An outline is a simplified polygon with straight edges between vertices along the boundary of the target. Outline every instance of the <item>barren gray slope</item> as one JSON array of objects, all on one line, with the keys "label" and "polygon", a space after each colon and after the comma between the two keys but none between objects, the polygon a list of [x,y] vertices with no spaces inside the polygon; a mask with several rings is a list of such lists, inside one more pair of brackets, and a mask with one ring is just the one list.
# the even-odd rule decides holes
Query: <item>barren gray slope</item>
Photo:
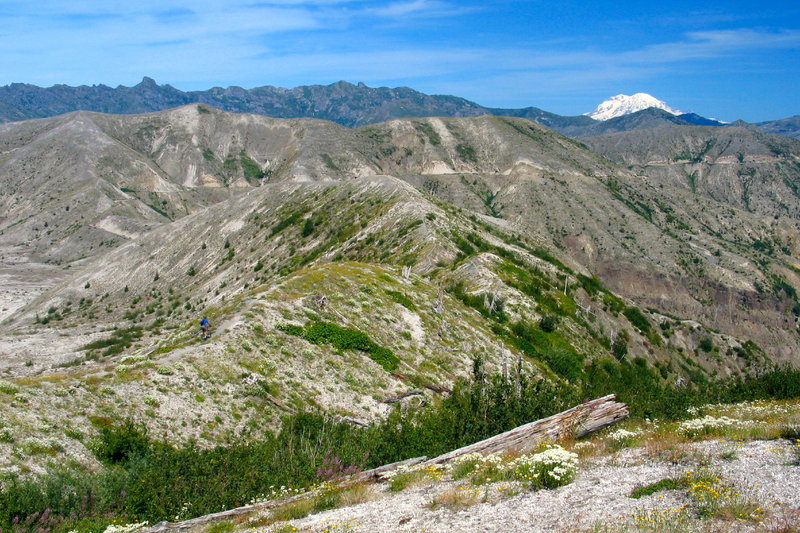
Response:
[{"label": "barren gray slope", "polygon": [[649,176],[670,189],[683,188],[741,209],[769,216],[785,216],[795,219],[800,218],[800,141],[767,134],[752,129],[736,127],[717,128],[703,127],[663,127],[657,129],[595,137],[584,140],[592,149],[610,159],[627,165]]},{"label": "barren gray slope", "polygon": [[[790,259],[800,242],[795,222],[732,208],[682,187],[648,180],[589,151],[584,146],[527,120],[486,116],[467,119],[439,118],[396,120],[355,130],[318,120],[279,120],[253,115],[233,115],[194,105],[149,115],[117,116],[81,113],[61,120],[65,130],[91,131],[99,139],[64,156],[64,161],[87,161],[84,172],[56,172],[56,181],[33,169],[35,195],[62,179],[82,183],[86,174],[112,177],[87,182],[89,194],[102,194],[98,203],[120,209],[122,205],[101,198],[152,199],[150,205],[125,218],[125,227],[135,229],[135,213],[157,218],[158,210],[178,214],[201,207],[228,194],[276,181],[346,180],[379,173],[400,176],[424,190],[465,208],[500,217],[545,247],[562,249],[573,264],[598,275],[621,294],[679,317],[704,321],[733,336],[742,331],[785,359],[795,353],[790,294],[773,289],[780,280],[797,285]],[[69,212],[79,220],[69,227],[76,236],[48,252],[70,259],[96,253],[97,246],[118,243],[124,230],[118,219],[97,215],[95,202]],[[5,222],[6,242],[17,243],[30,240],[45,249],[57,240],[37,225],[27,208],[16,211],[17,220]],[[42,151],[34,134],[25,132],[17,149],[42,159],[59,150]],[[770,183],[750,183],[750,198],[776,201]],[[16,201],[31,208],[20,172],[12,173]],[[744,162],[758,161],[766,147],[743,145]],[[785,166],[785,182],[797,181],[793,168]],[[246,160],[256,166],[258,177],[245,172]],[[23,130],[40,131],[43,124],[22,125]],[[107,230],[116,231],[117,239],[102,238]],[[711,196],[724,199],[724,189]],[[80,148],[81,142],[63,141]],[[44,138],[65,138],[55,133]],[[768,251],[774,260],[763,260]]]}]

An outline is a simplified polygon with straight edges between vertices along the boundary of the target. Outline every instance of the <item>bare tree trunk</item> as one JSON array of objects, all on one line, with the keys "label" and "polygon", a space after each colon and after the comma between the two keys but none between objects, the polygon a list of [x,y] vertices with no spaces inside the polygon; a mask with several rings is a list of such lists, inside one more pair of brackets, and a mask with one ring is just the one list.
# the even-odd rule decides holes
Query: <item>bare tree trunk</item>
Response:
[{"label": "bare tree trunk", "polygon": [[426,461],[425,464],[439,464],[448,462],[459,456],[474,452],[487,453],[510,451],[525,453],[530,451],[543,441],[554,441],[567,437],[577,438],[611,425],[627,417],[629,413],[627,406],[623,403],[614,401],[615,395],[611,394],[579,405],[556,415],[520,426],[509,431],[459,449],[447,453]]}]

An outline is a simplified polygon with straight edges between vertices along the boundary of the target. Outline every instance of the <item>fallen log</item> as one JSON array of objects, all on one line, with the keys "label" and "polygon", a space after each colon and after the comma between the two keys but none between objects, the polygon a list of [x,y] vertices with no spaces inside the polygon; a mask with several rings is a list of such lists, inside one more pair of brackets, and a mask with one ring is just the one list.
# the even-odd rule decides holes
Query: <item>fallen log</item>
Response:
[{"label": "fallen log", "polygon": [[356,484],[357,483],[367,481],[383,480],[386,476],[386,474],[404,466],[409,467],[421,463],[427,459],[427,457],[423,456],[385,465],[369,470],[362,471],[352,475],[345,479],[342,483],[344,485]]},{"label": "fallen log", "polygon": [[564,438],[578,438],[611,425],[627,417],[629,412],[626,404],[613,401],[616,396],[614,394],[592,400],[550,417],[532,422],[495,436],[425,461],[423,464],[444,464],[462,455],[475,452],[487,454],[508,451],[514,451],[518,453],[526,453],[531,451],[540,443],[546,441],[557,441]]},{"label": "fallen log", "polygon": [[[555,441],[568,437],[578,438],[611,425],[627,417],[629,413],[627,406],[623,403],[614,401],[615,395],[611,394],[582,404],[550,417],[532,422],[487,439],[428,460],[424,456],[385,465],[369,470],[359,472],[338,481],[342,486],[363,482],[384,480],[388,473],[402,466],[408,466],[432,464],[444,464],[459,456],[474,452],[487,453],[510,451],[525,453],[532,450],[542,441]],[[312,491],[280,499],[257,503],[180,522],[161,522],[136,533],[157,533],[186,530],[220,520],[277,507],[316,494]]]},{"label": "fallen log", "polygon": [[432,383],[423,383],[423,387],[437,393],[451,393],[452,389],[444,386]]},{"label": "fallen log", "polygon": [[369,427],[369,423],[350,416],[334,416],[334,420],[341,422],[345,422],[362,427]]},{"label": "fallen log", "polygon": [[[273,500],[259,502],[232,509],[177,522],[162,521],[148,528],[137,531],[136,533],[162,533],[170,531],[178,531],[191,529],[224,519],[229,519],[258,511],[268,510],[315,495],[316,491],[307,492]],[[393,463],[356,473],[339,481],[340,486],[348,486],[362,482],[377,481],[383,480],[386,474],[402,466],[412,466],[422,462],[428,458],[423,456]]]},{"label": "fallen log", "polygon": [[418,395],[422,395],[425,393],[421,390],[412,390],[400,394],[395,396],[385,398],[380,401],[387,404],[396,403],[407,397]]}]

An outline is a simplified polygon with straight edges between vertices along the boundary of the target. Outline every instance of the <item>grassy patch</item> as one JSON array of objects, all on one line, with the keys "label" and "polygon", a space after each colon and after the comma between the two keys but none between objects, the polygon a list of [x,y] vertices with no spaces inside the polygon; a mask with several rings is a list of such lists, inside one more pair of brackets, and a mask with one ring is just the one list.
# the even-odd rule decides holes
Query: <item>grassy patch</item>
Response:
[{"label": "grassy patch", "polygon": [[638,499],[644,496],[648,496],[663,490],[675,490],[686,489],[688,486],[688,482],[686,478],[665,478],[656,482],[634,488],[629,495],[630,498]]},{"label": "grassy patch", "polygon": [[243,151],[240,154],[240,161],[244,176],[247,180],[259,180],[264,179],[265,175],[258,163],[251,158]]},{"label": "grassy patch", "polygon": [[391,350],[375,343],[364,332],[319,320],[311,321],[304,326],[299,326],[288,324],[277,325],[278,329],[292,335],[300,336],[313,344],[327,344],[339,349],[348,350],[355,350],[367,353],[372,359],[386,370],[390,372],[395,370],[399,364],[399,360]]},{"label": "grassy patch", "polygon": [[400,292],[392,290],[385,290],[386,294],[394,301],[402,305],[410,310],[415,311],[416,307],[412,300],[404,294]]},{"label": "grassy patch", "polygon": [[429,508],[432,510],[443,508],[453,511],[459,511],[470,507],[478,503],[481,498],[481,491],[472,487],[466,486],[458,486],[441,492],[435,496],[429,504]]},{"label": "grassy patch", "polygon": [[128,348],[135,342],[141,338],[143,334],[142,328],[138,327],[133,327],[129,328],[115,330],[110,337],[91,342],[81,347],[81,350],[99,350],[105,348],[103,355],[108,356],[121,353],[124,349]]},{"label": "grassy patch", "polygon": [[433,146],[437,146],[441,144],[441,137],[428,122],[414,122],[414,126],[419,132],[424,134],[427,138],[428,142]]}]

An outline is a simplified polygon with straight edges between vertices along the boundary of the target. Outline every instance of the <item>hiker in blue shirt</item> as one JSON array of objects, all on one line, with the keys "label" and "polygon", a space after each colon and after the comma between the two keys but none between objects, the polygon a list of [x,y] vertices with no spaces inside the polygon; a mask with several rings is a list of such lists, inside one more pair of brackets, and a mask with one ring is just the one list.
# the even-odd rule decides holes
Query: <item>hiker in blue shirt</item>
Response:
[{"label": "hiker in blue shirt", "polygon": [[209,333],[210,323],[208,319],[204,316],[200,323],[201,329],[201,336],[204,340],[205,339],[209,338]]}]

